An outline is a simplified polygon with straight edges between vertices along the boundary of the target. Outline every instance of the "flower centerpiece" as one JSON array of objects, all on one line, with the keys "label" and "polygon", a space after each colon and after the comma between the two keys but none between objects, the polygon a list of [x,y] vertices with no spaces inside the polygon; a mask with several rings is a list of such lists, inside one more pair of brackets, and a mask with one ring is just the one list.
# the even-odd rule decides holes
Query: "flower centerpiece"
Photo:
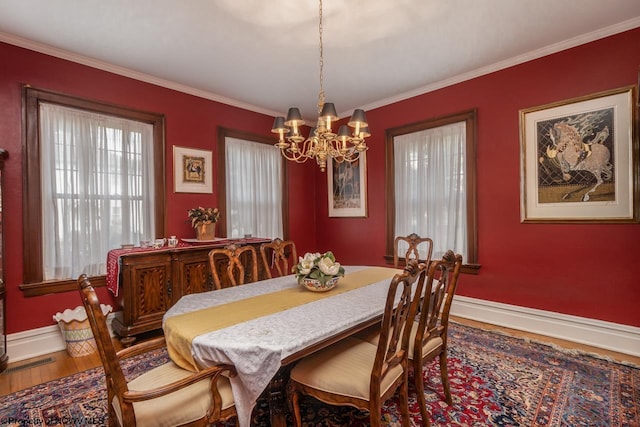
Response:
[{"label": "flower centerpiece", "polygon": [[220,212],[218,208],[207,208],[200,207],[196,208],[188,209],[188,216],[191,220],[192,225],[196,231],[197,240],[213,240],[215,236],[215,226],[220,217]]},{"label": "flower centerpiece", "polygon": [[312,291],[320,292],[327,291],[336,286],[339,277],[344,276],[345,269],[337,262],[332,252],[328,251],[323,254],[317,253],[306,253],[303,257],[299,257],[299,263],[293,267],[293,271],[299,283]]}]

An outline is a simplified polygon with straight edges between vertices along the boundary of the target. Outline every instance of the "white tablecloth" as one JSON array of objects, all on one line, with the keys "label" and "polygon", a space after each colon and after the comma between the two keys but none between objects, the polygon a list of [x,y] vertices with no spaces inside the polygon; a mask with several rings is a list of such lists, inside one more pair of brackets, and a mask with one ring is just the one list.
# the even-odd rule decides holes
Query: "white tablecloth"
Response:
[{"label": "white tablecloth", "polygon": [[[249,426],[251,413],[257,399],[281,366],[282,360],[291,355],[336,334],[381,315],[385,304],[390,279],[385,279],[374,284],[283,311],[198,336],[192,342],[192,354],[196,363],[202,367],[228,362],[236,367],[238,375],[231,380],[240,426]],[[258,295],[298,286],[294,276],[290,275],[230,288],[184,296],[165,314],[163,322],[169,317],[248,298]],[[347,274],[361,270],[368,267],[345,267]]]}]

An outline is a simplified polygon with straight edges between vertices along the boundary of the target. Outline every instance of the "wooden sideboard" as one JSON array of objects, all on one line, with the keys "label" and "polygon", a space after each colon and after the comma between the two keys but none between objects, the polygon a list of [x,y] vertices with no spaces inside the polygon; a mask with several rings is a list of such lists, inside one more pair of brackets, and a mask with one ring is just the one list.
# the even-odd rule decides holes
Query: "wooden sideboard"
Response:
[{"label": "wooden sideboard", "polygon": [[[145,252],[133,252],[120,255],[119,290],[116,300],[115,316],[112,323],[113,330],[120,338],[122,343],[127,346],[133,343],[137,335],[161,329],[163,314],[184,295],[214,290],[208,254],[211,249],[226,245],[228,241],[224,244],[211,244],[186,247],[170,248]],[[246,244],[254,246],[258,252],[261,244],[271,240],[253,238],[250,243],[235,243],[239,245]],[[266,278],[264,266],[258,261],[259,279]],[[215,264],[220,273],[227,267],[221,260]]]}]

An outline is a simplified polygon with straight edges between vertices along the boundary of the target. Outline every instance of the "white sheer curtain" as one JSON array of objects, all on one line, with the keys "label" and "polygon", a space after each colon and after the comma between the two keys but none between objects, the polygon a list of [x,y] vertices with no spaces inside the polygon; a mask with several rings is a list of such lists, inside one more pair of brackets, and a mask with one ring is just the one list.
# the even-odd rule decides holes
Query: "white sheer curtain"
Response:
[{"label": "white sheer curtain", "polygon": [[153,237],[155,228],[152,125],[51,104],[41,103],[40,108],[40,136],[44,280],[74,278],[83,273],[90,275],[102,275],[106,273],[107,252],[125,243],[137,243],[140,239]]},{"label": "white sheer curtain", "polygon": [[234,238],[242,237],[246,234],[268,238],[283,237],[282,198],[282,162],[279,151],[266,144],[227,137],[225,141],[226,165],[226,174],[227,236]]},{"label": "white sheer curtain", "polygon": [[465,162],[466,132],[465,121],[448,125],[394,137],[395,181],[395,236],[416,233],[422,237],[430,237],[434,242],[433,258],[440,258],[449,248],[467,258],[466,182],[465,177]]}]

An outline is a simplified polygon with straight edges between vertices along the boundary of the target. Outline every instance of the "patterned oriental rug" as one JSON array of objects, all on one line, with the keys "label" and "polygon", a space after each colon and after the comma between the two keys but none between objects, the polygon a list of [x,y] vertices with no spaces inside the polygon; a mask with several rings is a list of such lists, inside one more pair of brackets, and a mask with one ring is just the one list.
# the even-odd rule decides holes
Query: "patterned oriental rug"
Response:
[{"label": "patterned oriental rug", "polygon": [[[437,426],[629,426],[640,426],[640,369],[582,354],[574,354],[548,346],[457,324],[450,324],[449,368],[453,405],[449,406],[444,402],[437,363],[428,364],[424,377],[426,386],[425,395],[430,408],[432,425]],[[0,426],[41,425],[72,426],[106,426],[106,393],[102,368],[97,368],[46,383],[3,397],[0,406]],[[368,426],[368,413],[347,407],[332,407],[306,397],[302,402],[305,427]],[[165,351],[155,351],[130,360],[124,367],[126,374],[131,377],[148,368],[164,363],[167,359]],[[383,411],[383,425],[401,426],[397,400],[387,401]],[[261,398],[254,411],[253,419],[255,426],[269,426],[267,400]],[[410,413],[415,426],[423,426],[414,388],[410,386]]]}]

